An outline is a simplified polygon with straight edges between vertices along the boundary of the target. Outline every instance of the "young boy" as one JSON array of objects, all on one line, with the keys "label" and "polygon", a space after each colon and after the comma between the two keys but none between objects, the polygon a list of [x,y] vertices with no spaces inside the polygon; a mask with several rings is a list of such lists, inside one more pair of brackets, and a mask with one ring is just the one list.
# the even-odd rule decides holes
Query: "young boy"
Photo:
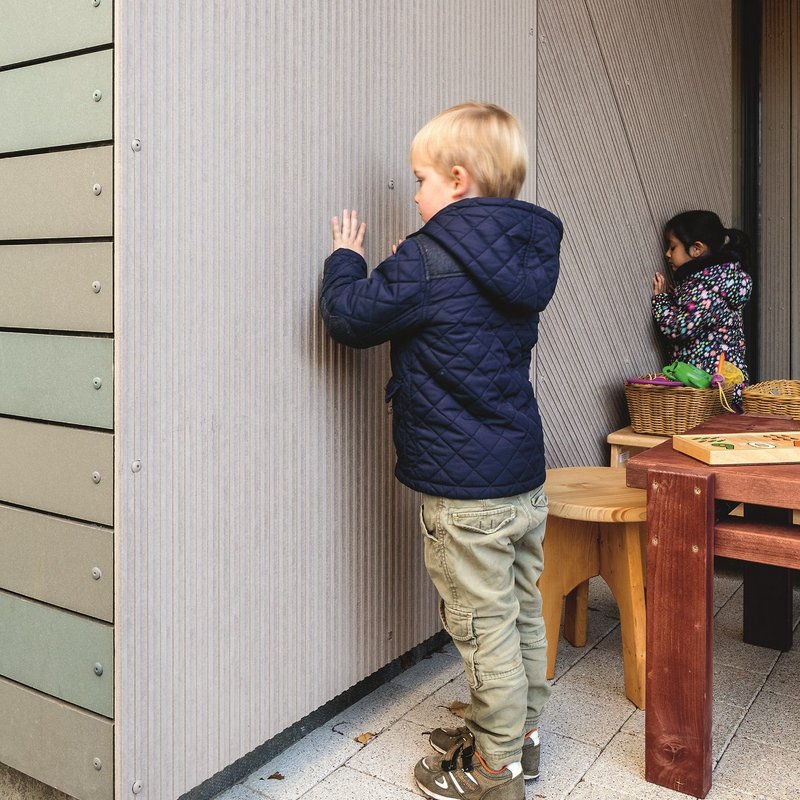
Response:
[{"label": "young boy", "polygon": [[366,227],[352,210],[332,219],[333,251],[325,263],[320,309],[332,338],[359,349],[390,340],[392,373],[385,399],[393,404],[393,436],[397,453],[396,477],[421,494],[425,565],[439,593],[441,619],[462,657],[471,694],[463,728],[433,730],[429,742],[444,756],[423,758],[414,768],[418,786],[431,798],[523,800],[525,778],[538,777],[539,743],[536,727],[550,688],[545,680],[546,642],[537,582],[543,567],[542,545],[547,509],[542,427],[529,375],[532,348],[536,342],[539,315],[553,295],[558,275],[562,223],[551,212],[516,199],[527,172],[527,151],[518,120],[496,105],[467,103],[443,111],[420,130],[411,145],[411,165],[419,185],[415,198],[424,226],[401,243],[368,277],[363,246]]}]

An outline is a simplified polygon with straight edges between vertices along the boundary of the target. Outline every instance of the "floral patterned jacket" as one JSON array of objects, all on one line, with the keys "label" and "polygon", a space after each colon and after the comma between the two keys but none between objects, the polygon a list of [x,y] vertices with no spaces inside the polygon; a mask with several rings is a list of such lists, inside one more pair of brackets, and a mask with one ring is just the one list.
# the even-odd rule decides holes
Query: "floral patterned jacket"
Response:
[{"label": "floral patterned jacket", "polygon": [[734,402],[740,402],[742,388],[749,380],[747,365],[742,310],[751,296],[752,280],[738,262],[713,263],[706,260],[691,262],[677,270],[675,287],[652,297],[652,311],[659,329],[672,344],[673,359],[690,363],[713,374],[722,352],[728,361],[740,368],[746,382],[735,389]]}]

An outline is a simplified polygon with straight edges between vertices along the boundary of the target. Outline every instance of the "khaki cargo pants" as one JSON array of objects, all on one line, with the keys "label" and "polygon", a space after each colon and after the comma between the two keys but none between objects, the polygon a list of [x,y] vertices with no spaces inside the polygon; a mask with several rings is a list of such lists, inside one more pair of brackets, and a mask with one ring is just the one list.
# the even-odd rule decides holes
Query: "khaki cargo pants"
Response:
[{"label": "khaki cargo pants", "polygon": [[536,585],[543,568],[543,542],[547,512],[547,499],[541,487],[514,497],[478,500],[456,500],[422,494],[421,516],[427,570],[441,598],[440,611],[444,625],[461,654],[471,697],[464,718],[476,741],[478,751],[492,770],[521,759],[523,734],[536,726],[551,689],[546,680],[546,641],[540,594]]}]

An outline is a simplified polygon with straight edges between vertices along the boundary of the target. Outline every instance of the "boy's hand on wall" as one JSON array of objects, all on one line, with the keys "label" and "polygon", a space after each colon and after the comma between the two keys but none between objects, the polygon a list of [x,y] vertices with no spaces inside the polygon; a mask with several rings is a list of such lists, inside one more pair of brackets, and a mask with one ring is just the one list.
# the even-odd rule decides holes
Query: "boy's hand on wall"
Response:
[{"label": "boy's hand on wall", "polygon": [[652,284],[653,292],[653,297],[665,291],[666,285],[666,280],[664,275],[660,273],[655,273]]},{"label": "boy's hand on wall", "polygon": [[351,249],[363,257],[365,253],[363,245],[365,237],[366,223],[358,223],[356,210],[349,211],[345,209],[342,214],[341,225],[338,217],[334,216],[331,221],[331,225],[333,240],[333,251],[342,248]]}]

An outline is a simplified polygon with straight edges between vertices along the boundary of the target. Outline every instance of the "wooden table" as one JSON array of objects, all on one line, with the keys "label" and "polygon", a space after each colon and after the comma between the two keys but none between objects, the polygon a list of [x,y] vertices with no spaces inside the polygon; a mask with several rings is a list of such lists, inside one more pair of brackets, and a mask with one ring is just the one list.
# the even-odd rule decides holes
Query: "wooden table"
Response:
[{"label": "wooden table", "polygon": [[629,458],[645,450],[658,445],[670,438],[662,435],[635,433],[630,425],[608,434],[607,441],[610,446],[610,467],[624,467]]},{"label": "wooden table", "polygon": [[[711,787],[713,667],[713,554],[744,560],[744,641],[779,649],[790,649],[792,640],[792,568],[800,568],[800,531],[792,523],[792,508],[800,507],[800,463],[746,466],[710,466],[672,449],[671,440],[631,458],[627,466],[627,485],[648,490],[646,723],[645,778],[649,781],[703,799]],[[692,433],[800,430],[800,421],[776,417],[724,414],[695,427]],[[715,524],[715,504],[719,500],[745,503],[745,520],[727,519]]]}]

